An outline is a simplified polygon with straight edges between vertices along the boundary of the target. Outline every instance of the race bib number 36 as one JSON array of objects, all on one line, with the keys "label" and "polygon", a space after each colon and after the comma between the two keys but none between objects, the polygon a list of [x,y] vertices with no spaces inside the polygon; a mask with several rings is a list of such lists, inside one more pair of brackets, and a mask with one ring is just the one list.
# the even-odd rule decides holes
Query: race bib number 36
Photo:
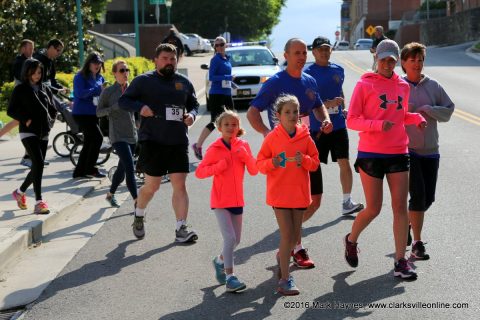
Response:
[{"label": "race bib number 36", "polygon": [[169,121],[178,121],[183,122],[183,114],[184,112],[182,108],[175,106],[170,106],[166,107],[166,120]]}]

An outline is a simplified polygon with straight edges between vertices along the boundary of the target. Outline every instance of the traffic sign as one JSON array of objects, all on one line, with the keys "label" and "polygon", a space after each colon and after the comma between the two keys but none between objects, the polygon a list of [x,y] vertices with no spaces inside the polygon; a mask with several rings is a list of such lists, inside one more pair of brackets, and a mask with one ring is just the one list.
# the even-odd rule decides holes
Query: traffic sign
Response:
[{"label": "traffic sign", "polygon": [[165,4],[165,0],[149,0],[150,5],[161,5]]},{"label": "traffic sign", "polygon": [[366,33],[370,36],[375,32],[375,28],[371,25],[369,25],[366,30]]},{"label": "traffic sign", "polygon": [[335,33],[335,36],[338,36],[336,37],[340,36],[340,31],[337,30]]}]

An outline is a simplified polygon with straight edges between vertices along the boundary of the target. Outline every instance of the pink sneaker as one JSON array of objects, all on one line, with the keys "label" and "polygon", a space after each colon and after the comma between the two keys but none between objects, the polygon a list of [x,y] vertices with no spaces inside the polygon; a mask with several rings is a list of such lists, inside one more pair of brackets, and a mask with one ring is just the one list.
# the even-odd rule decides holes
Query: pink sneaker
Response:
[{"label": "pink sneaker", "polygon": [[26,198],[25,193],[21,194],[17,192],[17,189],[15,189],[12,193],[12,195],[13,199],[17,201],[17,204],[20,209],[25,210],[27,209]]},{"label": "pink sneaker", "polygon": [[42,200],[42,201],[38,202],[40,203],[35,204],[34,211],[33,213],[36,214],[49,214],[50,212],[50,211],[46,202]]}]

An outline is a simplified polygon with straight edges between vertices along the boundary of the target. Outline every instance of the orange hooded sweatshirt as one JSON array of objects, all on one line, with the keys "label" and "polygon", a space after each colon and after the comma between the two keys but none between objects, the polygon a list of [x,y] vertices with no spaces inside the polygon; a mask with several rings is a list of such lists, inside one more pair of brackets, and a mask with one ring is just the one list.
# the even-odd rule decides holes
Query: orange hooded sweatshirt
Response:
[{"label": "orange hooded sweatshirt", "polygon": [[202,179],[213,176],[214,177],[211,192],[211,208],[223,208],[244,207],[243,187],[243,183],[245,168],[246,167],[251,176],[258,174],[258,170],[256,166],[256,161],[247,142],[238,138],[232,139],[230,150],[226,146],[220,137],[210,145],[207,150],[203,159],[200,163],[195,172],[196,177]]},{"label": "orange hooded sweatshirt", "polygon": [[[311,197],[309,171],[315,171],[320,164],[317,149],[309,133],[308,127],[304,125],[297,125],[295,135],[292,139],[280,123],[267,135],[264,141],[257,157],[257,166],[260,172],[267,175],[267,196],[266,203],[271,206],[285,208],[304,208],[309,206],[312,200]],[[285,152],[285,157],[293,159],[298,151],[303,154],[302,165],[298,167],[296,161],[287,161],[284,167],[280,166],[275,169],[272,159],[283,152]]]}]

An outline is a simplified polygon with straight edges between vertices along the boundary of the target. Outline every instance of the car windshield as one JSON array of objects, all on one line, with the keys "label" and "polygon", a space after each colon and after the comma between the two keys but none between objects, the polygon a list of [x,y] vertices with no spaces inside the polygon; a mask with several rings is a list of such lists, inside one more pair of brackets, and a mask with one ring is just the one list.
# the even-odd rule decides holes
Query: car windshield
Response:
[{"label": "car windshield", "polygon": [[247,66],[275,65],[276,63],[272,54],[268,50],[264,49],[253,49],[251,50],[230,50],[226,53],[230,56],[230,62],[231,60],[232,67]]}]

